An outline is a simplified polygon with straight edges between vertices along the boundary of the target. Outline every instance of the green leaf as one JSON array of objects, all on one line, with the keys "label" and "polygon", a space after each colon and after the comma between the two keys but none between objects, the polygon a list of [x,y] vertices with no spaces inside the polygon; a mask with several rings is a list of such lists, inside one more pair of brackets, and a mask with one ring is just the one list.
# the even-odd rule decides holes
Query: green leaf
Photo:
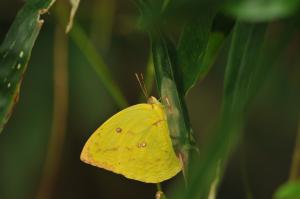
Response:
[{"label": "green leaf", "polygon": [[[221,180],[222,174],[227,160],[239,137],[240,130],[242,127],[244,120],[245,112],[248,106],[246,106],[249,101],[251,95],[249,91],[253,82],[257,75],[257,68],[265,31],[265,24],[258,25],[248,24],[237,22],[233,31],[230,47],[229,55],[226,68],[224,84],[223,104],[221,116],[219,124],[211,139],[207,144],[202,151],[202,156],[200,160],[194,162],[190,178],[191,180],[187,190],[181,194],[175,194],[176,198],[201,199],[206,199],[209,193],[214,178],[215,180],[218,174]],[[220,172],[216,171],[220,168]]]},{"label": "green leaf", "polygon": [[[178,59],[176,48],[169,38],[164,33],[162,23],[152,24],[153,18],[160,17],[160,21],[164,21],[163,14],[169,2],[167,1],[160,3],[154,2],[150,3],[142,0],[137,0],[137,5],[141,13],[141,20],[145,22],[145,24],[151,24],[148,28],[148,30],[151,40],[153,60],[157,85],[161,101],[164,105],[168,123],[169,131],[175,150],[183,157],[184,171],[187,171],[188,167],[189,167],[188,160],[191,150],[191,146],[193,143],[192,133],[184,97],[185,94],[182,89],[181,73],[177,63]],[[154,14],[152,13],[158,13],[158,15]]]},{"label": "green leaf", "polygon": [[300,2],[299,0],[229,0],[225,5],[225,11],[230,14],[240,19],[240,20],[256,22],[261,21],[269,21],[281,18],[290,16],[294,14],[299,10]]},{"label": "green leaf", "polygon": [[190,138],[190,132],[189,121],[183,93],[180,92],[178,88],[178,72],[175,61],[176,59],[176,50],[173,44],[159,31],[151,33],[152,48],[153,60],[155,71],[158,89],[160,93],[162,102],[165,106],[169,127],[171,137],[176,138],[180,147],[184,145],[189,142]]},{"label": "green leaf", "polygon": [[181,77],[180,76],[181,81],[180,86],[183,88],[180,88],[184,94],[194,85],[199,78],[200,74],[203,79],[204,75],[201,75],[204,71],[206,73],[209,67],[203,63],[205,55],[210,34],[211,27],[214,14],[206,15],[201,16],[201,15],[193,20],[189,20],[189,21],[185,26],[179,43],[178,50],[178,63],[180,71]]},{"label": "green leaf", "polygon": [[199,73],[198,80],[199,81],[203,79],[209,71],[214,62],[221,47],[223,43],[225,38],[223,34],[223,33],[214,32],[210,34],[207,46],[205,52],[204,59],[203,57],[202,65],[203,65]]},{"label": "green leaf", "polygon": [[289,182],[280,186],[278,190],[276,191],[275,195],[275,199],[296,199],[300,198],[300,181],[295,181],[297,182]]},{"label": "green leaf", "polygon": [[[177,48],[176,65],[178,69],[177,87],[181,93],[185,95],[190,88],[201,78],[204,78],[209,70],[214,58],[221,43],[220,38],[212,37],[211,30],[212,23],[217,9],[217,7],[213,7],[204,2],[198,3],[191,1],[165,1],[167,6],[152,3],[147,6],[146,1],[139,1],[139,7],[141,11],[143,24],[148,24],[147,26],[150,30],[155,28],[168,29],[165,25],[173,20],[177,20],[177,25],[184,24],[180,40]],[[196,14],[185,13],[187,6],[194,6],[198,9]],[[211,55],[206,55],[207,51]],[[214,45],[208,45],[209,42]]]},{"label": "green leaf", "polygon": [[224,87],[224,91],[223,108],[225,112],[228,111],[235,114],[239,114],[243,113],[250,98],[250,93],[249,93],[251,86],[256,82],[252,80],[254,80],[258,74],[256,73],[261,57],[261,53],[263,41],[265,30],[266,24],[256,24],[258,25],[243,23],[237,23],[233,33],[231,46],[225,74]]},{"label": "green leaf", "polygon": [[40,19],[40,15],[46,12],[54,2],[54,0],[31,0],[26,2],[26,3],[17,15],[4,40],[0,48],[0,132],[2,131],[12,112],[14,106],[18,99],[19,91],[23,77],[24,73],[25,73],[32,49],[40,30],[43,24],[43,20]]}]

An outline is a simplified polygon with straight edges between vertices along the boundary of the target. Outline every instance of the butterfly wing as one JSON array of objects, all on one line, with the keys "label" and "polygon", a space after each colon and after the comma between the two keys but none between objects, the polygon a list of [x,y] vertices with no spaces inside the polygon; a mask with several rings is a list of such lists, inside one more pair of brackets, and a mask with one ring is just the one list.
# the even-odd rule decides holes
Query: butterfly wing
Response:
[{"label": "butterfly wing", "polygon": [[112,171],[116,173],[121,174],[128,178],[150,183],[157,183],[168,179],[176,175],[182,168],[182,166],[173,149],[171,141],[164,111],[161,104],[138,104],[125,109],[114,115],[96,130],[88,140],[83,149],[81,156],[81,160],[89,164]]}]

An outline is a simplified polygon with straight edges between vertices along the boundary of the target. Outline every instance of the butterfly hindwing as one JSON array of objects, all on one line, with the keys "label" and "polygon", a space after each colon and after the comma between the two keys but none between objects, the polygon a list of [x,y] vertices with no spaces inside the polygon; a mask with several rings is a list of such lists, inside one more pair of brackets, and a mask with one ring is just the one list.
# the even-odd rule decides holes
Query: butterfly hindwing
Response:
[{"label": "butterfly hindwing", "polygon": [[169,179],[178,173],[181,169],[181,164],[173,150],[165,115],[161,103],[157,104],[140,104],[132,106],[121,111],[113,116],[102,125],[94,132],[85,145],[80,158],[85,162],[93,165],[102,168],[124,175],[128,178],[151,183],[157,183]]}]

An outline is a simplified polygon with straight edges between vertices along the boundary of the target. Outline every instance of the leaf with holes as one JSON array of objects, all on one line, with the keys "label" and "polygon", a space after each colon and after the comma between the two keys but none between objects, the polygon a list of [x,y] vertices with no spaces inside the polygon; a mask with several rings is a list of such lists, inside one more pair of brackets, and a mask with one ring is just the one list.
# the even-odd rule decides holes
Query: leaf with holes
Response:
[{"label": "leaf with holes", "polygon": [[29,0],[22,8],[17,15],[4,40],[0,47],[0,132],[2,131],[12,112],[14,106],[18,99],[20,87],[23,77],[25,71],[31,54],[32,49],[40,30],[43,24],[43,20],[40,19],[40,16],[46,12],[56,0]]}]

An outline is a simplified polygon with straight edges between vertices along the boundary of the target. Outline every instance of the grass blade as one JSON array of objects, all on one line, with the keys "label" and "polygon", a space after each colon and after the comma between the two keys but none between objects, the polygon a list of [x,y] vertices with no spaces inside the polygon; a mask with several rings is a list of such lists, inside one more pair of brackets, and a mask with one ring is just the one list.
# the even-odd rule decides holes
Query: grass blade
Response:
[{"label": "grass blade", "polygon": [[119,107],[123,108],[127,106],[128,106],[128,104],[121,91],[114,80],[113,79],[110,71],[102,58],[97,52],[97,51],[91,42],[88,38],[83,29],[75,22],[74,22],[72,30],[70,33],[71,38],[85,56],[93,69],[94,69],[96,73],[99,77],[108,91]]},{"label": "grass blade", "polygon": [[[120,89],[117,84],[114,80],[112,75],[108,67],[105,63],[101,55],[98,53],[96,48],[91,41],[81,26],[74,20],[72,28],[69,34],[71,38],[86,58],[90,65],[94,70],[99,78],[118,106],[118,107],[123,108],[129,105],[128,104]],[[56,14],[56,18],[60,24],[65,24],[67,20],[66,18],[67,14],[65,10],[65,6],[57,7]]]}]

